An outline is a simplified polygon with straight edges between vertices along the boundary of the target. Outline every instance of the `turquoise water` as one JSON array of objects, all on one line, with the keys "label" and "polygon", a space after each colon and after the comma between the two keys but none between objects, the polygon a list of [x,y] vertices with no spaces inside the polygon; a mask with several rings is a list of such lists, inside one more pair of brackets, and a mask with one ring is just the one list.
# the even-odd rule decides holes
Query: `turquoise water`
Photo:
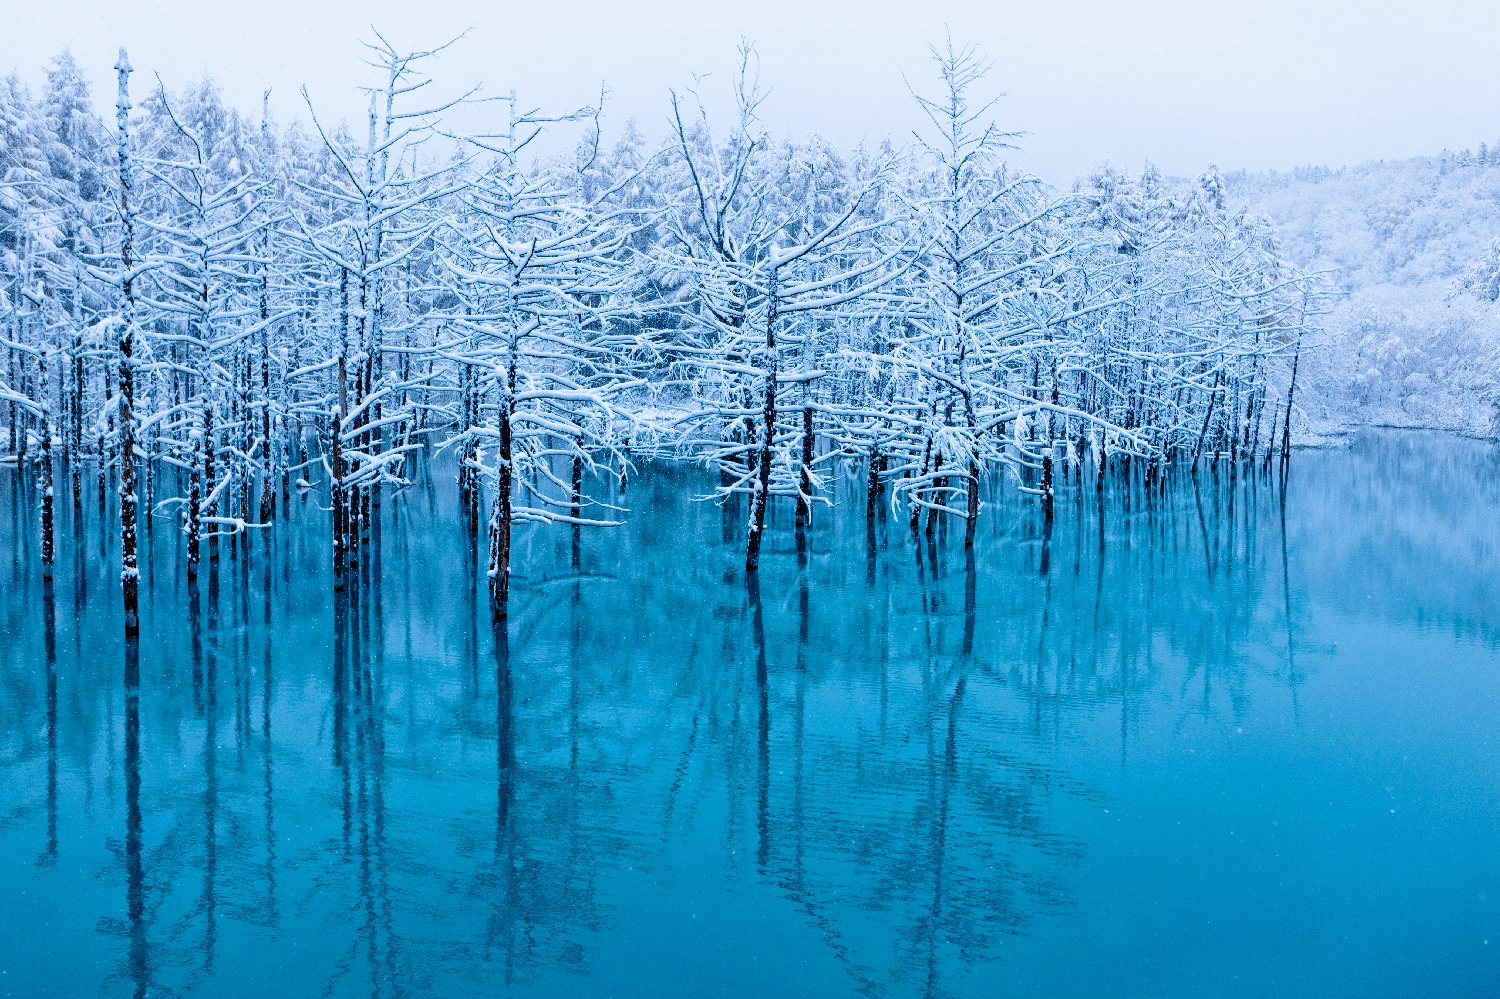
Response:
[{"label": "turquoise water", "polygon": [[1500,456],[1490,444],[1390,433],[1295,457],[1288,482],[1202,473],[1152,497],[1113,481],[1104,497],[1065,485],[1051,534],[1012,490],[985,512],[971,569],[958,525],[915,543],[899,517],[866,528],[862,485],[853,469],[798,550],[790,508],[776,509],[757,587],[742,576],[743,512],[693,500],[713,485],[700,469],[651,467],[629,484],[627,526],[574,540],[565,526],[520,532],[510,627],[498,643],[456,517],[450,470],[383,500],[379,553],[338,601],[328,575],[325,514],[293,496],[291,516],[187,586],[182,540],[161,520],[145,544],[139,701],[126,697],[114,535],[101,527],[93,478],[79,515],[60,499],[59,560],[50,616],[37,565],[34,492],[0,472],[0,995],[25,996],[1490,996],[1500,991]]}]

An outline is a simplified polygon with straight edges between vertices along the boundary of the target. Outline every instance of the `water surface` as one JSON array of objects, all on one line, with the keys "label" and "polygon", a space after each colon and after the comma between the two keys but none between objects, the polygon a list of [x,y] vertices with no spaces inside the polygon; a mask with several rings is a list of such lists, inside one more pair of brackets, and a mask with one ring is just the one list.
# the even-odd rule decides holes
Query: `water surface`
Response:
[{"label": "water surface", "polygon": [[497,637],[458,521],[450,469],[383,500],[378,557],[368,548],[346,596],[336,598],[328,572],[326,517],[309,498],[188,586],[182,538],[160,519],[145,542],[139,699],[125,689],[113,501],[101,521],[93,475],[80,509],[60,498],[58,575],[50,602],[39,580],[34,487],[0,473],[0,889],[0,994],[23,996],[1429,996],[1500,994],[1500,463],[1492,446],[1423,434],[1361,436],[1349,448],[1297,454],[1287,483],[1204,472],[1150,498],[1134,487],[1063,489],[1050,539],[1037,510],[1009,491],[986,511],[971,565],[958,526],[914,541],[899,517],[866,528],[862,485],[852,470],[798,551],[790,508],[776,508],[758,584],[742,575],[743,512],[696,501],[712,484],[697,468],[653,468],[630,483],[627,526],[574,539],[566,526],[518,533],[513,616]]}]

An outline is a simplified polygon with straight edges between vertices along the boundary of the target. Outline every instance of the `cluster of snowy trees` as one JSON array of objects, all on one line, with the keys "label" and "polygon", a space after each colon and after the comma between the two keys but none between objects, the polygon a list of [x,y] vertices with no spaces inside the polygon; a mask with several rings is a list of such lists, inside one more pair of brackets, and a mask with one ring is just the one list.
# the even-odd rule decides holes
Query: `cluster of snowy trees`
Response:
[{"label": "cluster of snowy trees", "polygon": [[1303,268],[1329,272],[1341,292],[1305,364],[1298,394],[1306,408],[1307,430],[1317,432],[1370,423],[1451,429],[1490,437],[1500,431],[1500,188],[1500,158],[1483,143],[1477,151],[1372,163],[1344,169],[1308,168],[1285,173],[1231,174],[1225,180],[1234,197],[1275,220],[1275,236],[1283,254]]},{"label": "cluster of snowy trees", "polygon": [[[460,454],[461,514],[476,533],[487,531],[493,606],[505,612],[512,524],[537,521],[587,526],[617,521],[613,490],[585,489],[586,480],[624,477],[633,453],[715,462],[722,503],[748,496],[747,571],[756,569],[769,501],[795,502],[799,528],[828,497],[830,469],[854,460],[868,473],[870,510],[884,500],[919,524],[959,517],[972,544],[985,470],[1007,465],[1050,519],[1056,480],[1089,462],[1101,478],[1116,455],[1152,476],[1176,458],[1264,459],[1287,442],[1301,345],[1328,296],[1322,277],[1282,256],[1268,220],[1231,207],[1216,170],[1189,184],[1101,169],[1064,194],[1011,170],[982,85],[986,66],[971,49],[934,48],[939,83],[917,101],[929,124],[909,145],[839,151],[823,140],[773,140],[762,120],[754,51],[741,50],[730,118],[716,121],[691,92],[670,95],[671,136],[653,151],[630,122],[607,144],[597,108],[550,116],[524,107],[512,91],[487,134],[455,134],[442,113],[473,95],[428,98],[427,53],[402,51],[376,36],[367,120],[354,127],[318,118],[284,127],[226,106],[210,82],[175,91],[136,79],[122,50],[113,135],[97,114],[83,75],[67,54],[55,58],[37,97],[13,76],[0,83],[0,384],[12,460],[44,477],[48,505],[55,461],[79,504],[89,476],[119,475],[127,577],[133,573],[134,518],[181,520],[194,573],[201,543],[271,523],[293,488],[325,494],[333,509],[335,568],[357,559],[377,519],[382,485],[404,483],[411,451],[430,439]],[[572,155],[536,159],[527,147],[544,127],[581,135]],[[183,493],[158,496],[158,479]]]}]

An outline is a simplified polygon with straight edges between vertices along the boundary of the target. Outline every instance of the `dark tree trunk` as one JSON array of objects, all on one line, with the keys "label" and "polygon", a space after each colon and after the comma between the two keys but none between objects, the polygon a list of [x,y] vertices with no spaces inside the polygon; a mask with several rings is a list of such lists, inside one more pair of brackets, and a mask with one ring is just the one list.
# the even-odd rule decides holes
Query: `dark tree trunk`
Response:
[{"label": "dark tree trunk", "polygon": [[[188,539],[187,574],[190,582],[196,580],[200,555],[201,533],[201,497],[202,482],[200,468],[202,464],[200,451],[204,437],[196,435],[198,439],[195,443],[195,450],[193,466],[190,473],[190,493],[188,507],[186,514]],[[207,419],[205,406],[205,423]]]},{"label": "dark tree trunk", "polygon": [[[214,478],[218,471],[214,464],[214,408],[212,403],[205,403],[203,407],[203,500],[206,505],[202,512],[211,517],[217,517],[219,513],[219,501],[214,498]],[[208,532],[208,563],[210,570],[219,564],[219,525],[215,524],[213,530]]]},{"label": "dark tree trunk", "polygon": [[1054,469],[1053,446],[1049,443],[1043,459],[1042,496],[1045,522],[1050,525],[1054,518]]},{"label": "dark tree trunk", "polygon": [[492,616],[496,621],[508,617],[509,573],[512,519],[512,444],[510,402],[511,397],[508,393],[499,419],[500,441],[500,458],[496,498],[492,507],[489,530],[489,581]]},{"label": "dark tree trunk", "polygon": [[802,440],[802,461],[799,480],[799,495],[797,503],[797,521],[799,526],[809,525],[811,509],[809,500],[812,492],[811,467],[814,457],[813,413],[811,407],[805,406],[802,412],[803,433]]},{"label": "dark tree trunk", "polygon": [[1299,335],[1288,391],[1288,398],[1286,406],[1286,413],[1283,428],[1282,450],[1281,459],[1283,466],[1288,462],[1290,447],[1290,420],[1294,398],[1298,368],[1300,361],[1300,335]]},{"label": "dark tree trunk", "polygon": [[971,457],[968,468],[968,476],[969,484],[964,544],[966,548],[972,548],[974,543],[980,506],[979,497],[979,468],[976,460]]},{"label": "dark tree trunk", "polygon": [[[477,456],[477,447],[472,437],[467,437],[463,444],[460,460],[459,481],[461,516],[466,532],[477,534],[480,494],[476,464]],[[476,379],[471,365],[463,364],[460,371],[461,399],[461,432],[471,432],[478,422],[476,391]]]},{"label": "dark tree trunk", "polygon": [[332,418],[331,441],[331,507],[334,585],[335,591],[342,591],[344,587],[348,508],[345,485],[341,442],[344,421],[347,411],[346,363],[342,353],[337,361],[339,410]]},{"label": "dark tree trunk", "polygon": [[[920,489],[912,491],[911,496],[910,529],[914,537],[919,533],[920,525],[921,507],[915,502],[920,494]],[[920,475],[924,476],[928,473],[932,452],[932,439],[930,434],[927,439]]]},{"label": "dark tree trunk", "polygon": [[[276,491],[274,483],[274,470],[270,392],[269,326],[262,328],[261,375],[262,397],[262,426],[264,459],[259,510],[259,520],[263,523],[269,523],[275,518],[276,504]],[[268,305],[266,299],[265,280],[263,276],[262,284],[261,318],[264,323],[268,315]]]},{"label": "dark tree trunk", "polygon": [[765,527],[776,420],[776,388],[777,374],[775,329],[778,316],[775,280],[773,276],[766,330],[767,369],[763,411],[765,434],[759,457],[759,466],[747,544],[746,573],[758,572],[760,555]]},{"label": "dark tree trunk", "polygon": [[581,517],[581,501],[583,469],[583,459],[579,456],[575,456],[572,463],[572,496],[571,515],[575,521],[571,529],[572,553],[572,566],[575,571],[581,570],[581,525],[575,522]]},{"label": "dark tree trunk", "polygon": [[775,395],[774,377],[768,380],[764,405],[765,439],[760,450],[758,471],[747,545],[746,572],[757,572],[765,527],[775,422]]},{"label": "dark tree trunk", "polygon": [[138,589],[139,577],[136,546],[137,538],[134,451],[133,416],[133,379],[132,360],[134,329],[128,326],[120,339],[120,403],[119,408],[121,536],[122,570],[121,578],[124,601],[125,633],[128,640],[138,636]]},{"label": "dark tree trunk", "polygon": [[[940,502],[946,505],[946,477],[940,477],[934,481],[933,502]],[[929,507],[925,531],[926,537],[933,537],[935,533],[938,511]],[[943,457],[940,451],[935,455],[933,472],[941,471]]]},{"label": "dark tree trunk", "polygon": [[50,585],[52,581],[55,550],[54,545],[54,487],[53,458],[51,446],[51,427],[46,422],[42,428],[41,491],[41,551],[43,582]]}]

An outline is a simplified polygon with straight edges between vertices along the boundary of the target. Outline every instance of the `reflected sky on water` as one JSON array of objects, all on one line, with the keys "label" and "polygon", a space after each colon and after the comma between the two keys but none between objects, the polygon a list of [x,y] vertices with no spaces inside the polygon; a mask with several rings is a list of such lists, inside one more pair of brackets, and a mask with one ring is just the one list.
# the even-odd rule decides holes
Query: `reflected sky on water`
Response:
[{"label": "reflected sky on water", "polygon": [[116,536],[101,525],[96,476],[85,474],[82,504],[60,489],[57,579],[49,601],[40,583],[34,488],[0,475],[0,995],[1008,996],[1476,996],[1500,993],[1500,461],[1491,445],[1405,433],[1358,436],[1347,448],[1296,454],[1288,481],[1205,470],[1159,491],[1066,482],[1052,527],[1009,486],[985,513],[971,562],[959,523],[913,540],[901,516],[866,525],[861,477],[852,468],[799,544],[790,505],[775,508],[759,581],[743,577],[744,510],[696,501],[714,482],[696,467],[649,467],[629,483],[627,526],[601,533],[540,526],[518,532],[509,629],[493,631],[472,550],[458,527],[452,468],[420,462],[417,486],[383,495],[380,528],[342,598],[330,585],[326,514],[293,494],[289,520],[221,551],[193,588],[182,573],[186,542],[161,518],[144,541],[139,692],[125,683]]}]

